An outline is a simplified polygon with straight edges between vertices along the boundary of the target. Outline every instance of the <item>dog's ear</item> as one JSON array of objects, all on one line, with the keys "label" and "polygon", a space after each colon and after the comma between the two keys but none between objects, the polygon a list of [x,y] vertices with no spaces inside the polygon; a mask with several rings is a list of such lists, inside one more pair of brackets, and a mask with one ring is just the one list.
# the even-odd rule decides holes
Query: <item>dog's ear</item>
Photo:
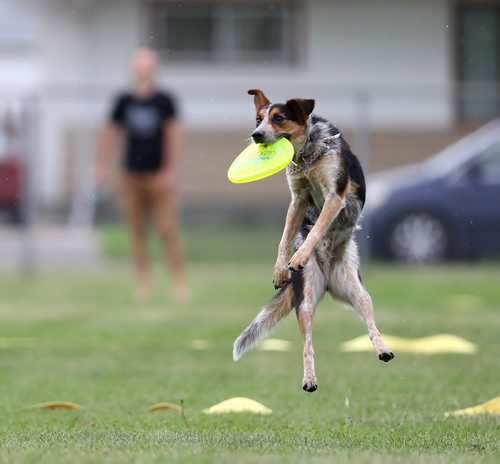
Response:
[{"label": "dog's ear", "polygon": [[286,105],[290,108],[297,119],[298,123],[305,123],[309,116],[312,112],[314,108],[315,104],[315,100],[311,99],[291,99],[286,102]]},{"label": "dog's ear", "polygon": [[256,112],[259,112],[262,108],[271,104],[271,103],[268,99],[260,89],[251,89],[247,91],[249,95],[254,95],[254,101]]}]

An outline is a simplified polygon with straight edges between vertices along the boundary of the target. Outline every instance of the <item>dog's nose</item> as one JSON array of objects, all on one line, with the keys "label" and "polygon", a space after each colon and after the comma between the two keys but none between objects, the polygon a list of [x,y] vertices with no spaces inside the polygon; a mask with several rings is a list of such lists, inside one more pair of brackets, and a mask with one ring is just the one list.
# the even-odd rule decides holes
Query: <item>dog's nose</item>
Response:
[{"label": "dog's nose", "polygon": [[264,139],[264,133],[261,131],[257,130],[252,133],[252,137],[255,143],[263,143]]}]

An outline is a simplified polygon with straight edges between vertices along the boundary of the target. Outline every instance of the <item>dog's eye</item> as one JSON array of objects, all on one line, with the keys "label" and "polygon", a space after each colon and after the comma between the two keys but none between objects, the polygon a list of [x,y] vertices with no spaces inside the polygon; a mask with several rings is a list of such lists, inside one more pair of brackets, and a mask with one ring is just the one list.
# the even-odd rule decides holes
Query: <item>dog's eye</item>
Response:
[{"label": "dog's eye", "polygon": [[258,117],[256,119],[256,125],[260,125],[262,121],[262,118]]},{"label": "dog's eye", "polygon": [[284,122],[284,117],[280,115],[276,115],[273,119],[274,122],[279,123],[280,123],[280,124]]}]

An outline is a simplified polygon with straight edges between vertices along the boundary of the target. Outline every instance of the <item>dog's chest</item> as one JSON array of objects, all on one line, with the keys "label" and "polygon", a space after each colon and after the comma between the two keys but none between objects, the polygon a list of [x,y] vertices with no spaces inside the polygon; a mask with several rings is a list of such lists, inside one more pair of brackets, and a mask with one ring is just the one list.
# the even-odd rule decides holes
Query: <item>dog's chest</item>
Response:
[{"label": "dog's chest", "polygon": [[326,192],[320,185],[315,184],[311,184],[310,187],[309,191],[310,197],[315,207],[320,211],[321,211],[323,207],[325,202]]},{"label": "dog's chest", "polygon": [[[325,235],[330,238],[337,236],[343,240],[346,236],[350,236],[356,227],[357,221],[360,215],[362,206],[358,198],[350,192],[346,192],[344,197],[345,203],[338,213],[335,219],[329,227]],[[335,192],[334,187],[323,177],[314,175],[305,177],[304,187],[308,193],[309,199],[309,207],[307,211],[307,217],[312,224],[315,224],[320,214],[324,207],[326,199],[329,195]]]},{"label": "dog's chest", "polygon": [[309,175],[305,177],[305,187],[307,191],[312,202],[319,212],[321,211],[325,203],[325,200],[328,194],[332,192],[332,187],[323,177],[325,176],[319,176],[316,172],[312,171]]}]

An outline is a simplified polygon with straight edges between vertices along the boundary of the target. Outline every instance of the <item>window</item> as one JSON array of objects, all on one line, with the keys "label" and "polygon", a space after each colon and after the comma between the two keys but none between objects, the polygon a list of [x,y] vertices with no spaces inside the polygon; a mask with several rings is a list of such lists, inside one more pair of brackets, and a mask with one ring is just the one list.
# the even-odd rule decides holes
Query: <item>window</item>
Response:
[{"label": "window", "polygon": [[500,184],[500,143],[496,143],[496,144],[489,148],[486,152],[482,160],[481,169],[481,178],[485,183],[492,184]]},{"label": "window", "polygon": [[243,61],[264,62],[274,61],[287,62],[292,60],[294,51],[292,30],[294,19],[294,2],[282,0],[270,2],[249,1],[227,2],[206,1],[200,2],[163,2],[150,4],[151,33],[156,49],[170,60],[184,61],[239,62]]},{"label": "window", "polygon": [[459,45],[458,68],[460,85],[459,108],[461,118],[466,121],[483,120],[493,118],[500,115],[500,4],[475,2],[462,5],[459,10],[459,34],[458,41]]}]

